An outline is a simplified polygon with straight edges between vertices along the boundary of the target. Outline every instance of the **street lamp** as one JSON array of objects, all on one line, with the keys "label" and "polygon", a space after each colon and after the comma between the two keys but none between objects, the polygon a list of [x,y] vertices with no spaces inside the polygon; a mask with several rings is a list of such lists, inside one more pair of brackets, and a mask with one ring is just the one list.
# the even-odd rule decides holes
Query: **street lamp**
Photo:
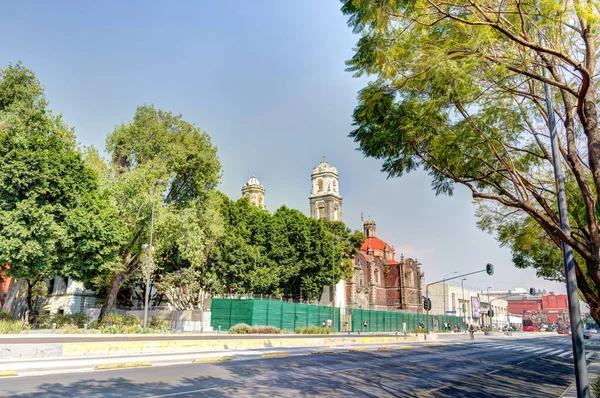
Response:
[{"label": "street lamp", "polygon": [[335,334],[336,331],[335,312],[335,247],[335,243],[338,239],[334,236],[332,239],[332,326]]},{"label": "street lamp", "polygon": [[445,283],[446,277],[457,273],[459,272],[455,271],[454,272],[447,274],[443,276],[443,314],[445,317],[446,313],[446,296]]},{"label": "street lamp", "polygon": [[147,327],[148,314],[148,310],[150,291],[150,276],[152,253],[153,227],[154,216],[155,212],[155,198],[157,185],[164,185],[164,181],[162,179],[158,179],[154,184],[153,190],[152,203],[151,223],[150,230],[150,240],[148,248],[148,261],[147,265],[146,286],[145,296],[144,311],[144,315],[143,326],[145,330]]},{"label": "street lamp", "polygon": [[[488,311],[491,310],[492,310],[490,301],[489,290],[492,287],[487,287],[487,293],[488,307]],[[489,321],[489,325],[491,329],[492,318],[488,315]]]},{"label": "street lamp", "polygon": [[176,270],[176,272],[179,276],[179,280],[180,282],[179,286],[180,288],[179,292],[178,299],[177,311],[179,311],[181,307],[182,286],[182,271],[180,270]]},{"label": "street lamp", "polygon": [[464,281],[468,278],[463,278],[461,279],[462,295],[462,301],[461,310],[463,317],[465,325],[466,323],[466,316],[465,312],[466,305],[464,297]]}]

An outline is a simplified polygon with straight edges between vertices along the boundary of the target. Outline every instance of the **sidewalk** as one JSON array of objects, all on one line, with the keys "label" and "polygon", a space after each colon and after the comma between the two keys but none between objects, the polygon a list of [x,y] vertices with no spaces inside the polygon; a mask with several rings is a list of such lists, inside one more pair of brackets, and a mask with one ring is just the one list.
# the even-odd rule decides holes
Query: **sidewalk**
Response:
[{"label": "sidewalk", "polygon": [[[596,356],[596,357],[593,361],[589,363],[588,368],[588,379],[590,387],[590,392],[589,396],[593,398],[593,397],[597,397],[593,393],[591,389],[592,384],[600,377],[600,357]],[[577,398],[577,389],[576,384],[574,380],[570,387],[565,391],[561,397],[568,398]]]}]

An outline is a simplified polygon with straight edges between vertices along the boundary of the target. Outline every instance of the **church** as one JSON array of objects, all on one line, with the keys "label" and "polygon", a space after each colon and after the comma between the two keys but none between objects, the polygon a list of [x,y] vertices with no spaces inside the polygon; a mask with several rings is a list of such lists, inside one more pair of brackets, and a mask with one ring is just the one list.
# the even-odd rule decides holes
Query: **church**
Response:
[{"label": "church", "polygon": [[[321,305],[330,305],[334,297],[336,307],[343,308],[347,307],[363,309],[418,312],[422,304],[422,278],[421,265],[416,259],[406,258],[401,254],[399,261],[396,260],[394,246],[377,237],[376,224],[373,220],[369,219],[363,222],[363,230],[366,240],[355,257],[353,277],[348,280],[341,280],[335,287],[334,295],[331,288],[326,288],[321,299]],[[324,159],[311,173],[311,188],[309,198],[310,216],[317,219],[324,218],[334,221],[342,221],[342,197],[340,193],[338,171]],[[264,209],[264,201],[265,187],[253,176],[242,188],[242,195],[255,205]]]}]

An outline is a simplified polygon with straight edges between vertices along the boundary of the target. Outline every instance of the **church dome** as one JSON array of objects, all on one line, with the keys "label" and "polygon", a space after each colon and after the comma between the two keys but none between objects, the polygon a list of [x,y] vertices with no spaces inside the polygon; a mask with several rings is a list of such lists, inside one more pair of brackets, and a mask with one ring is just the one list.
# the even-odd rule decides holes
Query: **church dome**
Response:
[{"label": "church dome", "polygon": [[369,218],[370,219],[367,219],[364,223],[364,225],[376,225],[376,224],[373,220]]},{"label": "church dome", "polygon": [[313,175],[317,173],[329,172],[333,173],[337,175],[338,173],[337,168],[333,166],[332,166],[324,159],[323,159],[318,166],[313,169],[312,173]]},{"label": "church dome", "polygon": [[262,185],[258,179],[253,175],[248,181],[246,184],[248,186],[262,186]]}]

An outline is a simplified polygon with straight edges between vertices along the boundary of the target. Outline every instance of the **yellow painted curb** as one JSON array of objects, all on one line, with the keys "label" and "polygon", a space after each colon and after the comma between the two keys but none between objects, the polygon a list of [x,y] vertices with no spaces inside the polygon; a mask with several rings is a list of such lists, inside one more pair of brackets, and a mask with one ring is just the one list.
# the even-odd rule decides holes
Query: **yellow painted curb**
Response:
[{"label": "yellow painted curb", "polygon": [[443,343],[439,344],[437,345],[439,346],[446,346],[449,344]]},{"label": "yellow painted curb", "polygon": [[349,349],[349,352],[362,352],[367,351],[367,348],[356,348],[352,349]]},{"label": "yellow painted curb", "polygon": [[428,343],[424,343],[426,344],[423,344],[423,346],[427,346],[427,347],[431,346],[435,346],[435,344]]},{"label": "yellow painted curb", "polygon": [[408,345],[403,345],[395,348],[401,349],[405,349],[414,348],[414,346]]},{"label": "yellow painted curb", "polygon": [[335,352],[332,350],[321,350],[319,351],[315,351],[311,352],[312,355],[319,354],[331,354]]},{"label": "yellow painted curb", "polygon": [[270,358],[283,357],[287,357],[291,355],[288,353],[274,353],[272,354],[264,354],[260,357],[263,358]]},{"label": "yellow painted curb", "polygon": [[3,371],[1,372],[0,373],[0,377],[5,377],[18,376],[17,372],[13,371]]},{"label": "yellow painted curb", "polygon": [[228,356],[224,357],[215,357],[201,358],[195,359],[191,362],[194,363],[212,362],[227,361],[232,360],[232,357],[226,357]]},{"label": "yellow painted curb", "polygon": [[452,344],[456,345],[460,345],[464,343],[456,342]]},{"label": "yellow painted curb", "polygon": [[390,346],[381,346],[383,347],[378,347],[378,350],[391,350],[394,348]]},{"label": "yellow painted curb", "polygon": [[93,369],[96,370],[103,370],[116,369],[127,368],[144,367],[148,367],[152,366],[150,362],[142,362],[138,363],[132,363],[112,364],[108,364],[98,365]]}]

